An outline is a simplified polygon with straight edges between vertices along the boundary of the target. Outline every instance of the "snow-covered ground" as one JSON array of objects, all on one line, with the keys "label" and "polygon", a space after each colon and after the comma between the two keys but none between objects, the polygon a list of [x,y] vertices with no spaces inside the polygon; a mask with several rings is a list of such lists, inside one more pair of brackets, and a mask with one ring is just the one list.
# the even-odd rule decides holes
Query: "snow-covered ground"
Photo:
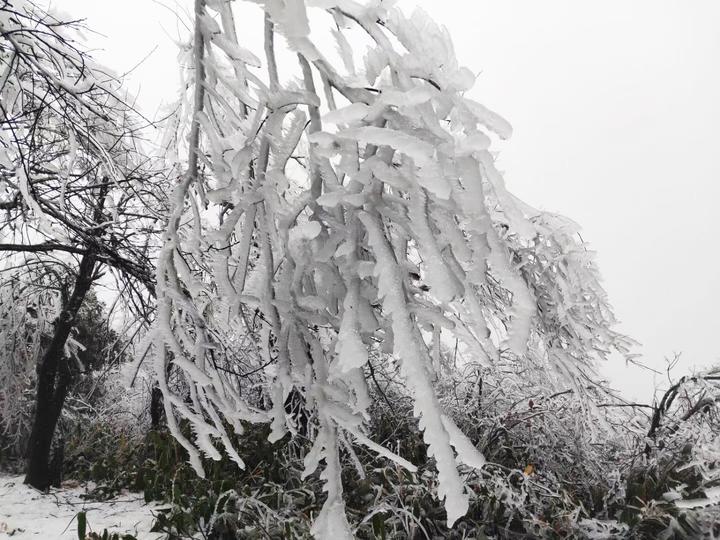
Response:
[{"label": "snow-covered ground", "polygon": [[53,489],[47,495],[25,485],[22,476],[10,476],[0,474],[0,539],[77,539],[77,525],[76,516],[78,512],[85,511],[87,518],[87,532],[95,531],[101,534],[106,527],[111,532],[134,535],[140,540],[157,540],[164,538],[163,534],[149,532],[153,522],[153,513],[158,504],[145,504],[142,494],[124,492],[112,500],[104,502],[89,501],[82,498],[87,488],[80,487]]}]

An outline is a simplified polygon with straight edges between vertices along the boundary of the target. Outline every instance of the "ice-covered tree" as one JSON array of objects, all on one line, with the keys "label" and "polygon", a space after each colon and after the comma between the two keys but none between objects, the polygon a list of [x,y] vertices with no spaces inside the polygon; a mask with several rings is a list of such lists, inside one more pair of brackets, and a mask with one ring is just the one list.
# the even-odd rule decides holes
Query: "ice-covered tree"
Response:
[{"label": "ice-covered tree", "polygon": [[[186,86],[166,145],[178,178],[157,270],[158,310],[152,342],[169,425],[201,474],[201,456],[217,459],[224,450],[242,467],[242,449],[234,448],[229,426],[239,433],[247,422],[270,422],[272,441],[303,429],[314,442],[304,461],[307,476],[321,465],[327,498],[312,530],[317,538],[351,538],[340,474],[340,453],[361,444],[412,471],[416,466],[371,440],[366,429],[371,393],[368,382],[375,363],[400,372],[437,473],[437,497],[444,502],[449,525],[466,513],[469,496],[463,480],[467,468],[483,468],[485,459],[442,406],[438,391],[450,358],[500,376],[504,365],[518,366],[511,378],[536,377],[536,387],[552,392],[569,390],[590,419],[598,386],[595,364],[615,350],[625,352],[629,342],[612,330],[613,320],[592,259],[571,221],[534,210],[508,192],[490,149],[493,138],[508,138],[512,131],[507,121],[466,95],[476,78],[456,61],[449,33],[419,10],[408,17],[387,1],[321,0],[266,0],[254,23],[264,24],[263,60],[246,48],[228,0],[195,0],[195,35],[185,52]],[[286,403],[297,395],[311,414],[309,426],[298,426]],[[190,422],[193,441],[181,434],[178,417]],[[182,383],[166,378],[169,372],[181,375]]]},{"label": "ice-covered tree", "polygon": [[29,447],[27,482],[39,488],[47,487],[48,456],[53,435],[68,387],[70,355],[66,354],[66,346],[87,293],[106,269],[115,275],[125,302],[141,316],[148,316],[146,301],[154,288],[150,259],[152,225],[163,216],[164,206],[156,194],[163,189],[158,181],[150,185],[147,161],[138,147],[139,120],[126,100],[118,78],[93,62],[83,47],[77,22],[48,12],[28,0],[10,0],[0,4],[0,229],[0,251],[3,255],[0,277],[5,285],[13,282],[52,281],[59,303],[52,324],[52,333],[39,354],[35,416]]}]

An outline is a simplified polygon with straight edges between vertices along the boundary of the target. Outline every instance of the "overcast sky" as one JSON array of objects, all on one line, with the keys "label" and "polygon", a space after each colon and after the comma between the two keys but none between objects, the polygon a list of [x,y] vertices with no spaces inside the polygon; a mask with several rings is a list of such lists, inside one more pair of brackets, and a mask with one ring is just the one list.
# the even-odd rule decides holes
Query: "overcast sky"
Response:
[{"label": "overcast sky", "polygon": [[[720,290],[717,248],[720,224],[715,215],[720,195],[720,76],[720,3],[715,0],[606,0],[593,2],[573,0],[400,0],[406,12],[418,4],[451,31],[459,61],[480,76],[471,95],[504,116],[514,125],[514,137],[502,145],[499,161],[509,189],[533,207],[568,215],[582,226],[584,238],[597,253],[600,267],[623,331],[641,342],[641,361],[663,372],[666,357],[683,353],[676,375],[720,361],[720,343],[716,338],[720,325]],[[87,35],[96,57],[121,74],[153,52],[129,78],[131,88],[140,95],[140,106],[152,117],[160,103],[174,100],[178,79],[176,38],[184,32],[169,9],[151,0],[98,1],[94,0],[63,0],[55,6],[76,16],[87,17],[88,26],[104,35]],[[655,384],[663,384],[664,378],[614,360],[601,369],[627,396],[649,401]],[[256,34],[258,20],[247,21]]]}]

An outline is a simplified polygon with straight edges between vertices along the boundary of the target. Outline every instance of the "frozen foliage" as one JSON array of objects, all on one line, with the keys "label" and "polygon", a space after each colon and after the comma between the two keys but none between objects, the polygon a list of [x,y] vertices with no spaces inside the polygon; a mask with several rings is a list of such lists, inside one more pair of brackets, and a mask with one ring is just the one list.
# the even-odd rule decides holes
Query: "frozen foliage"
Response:
[{"label": "frozen foliage", "polygon": [[659,538],[695,538],[707,533],[707,538],[717,538],[720,534],[720,471],[717,466],[720,461],[720,421],[717,404],[720,400],[720,373],[718,367],[673,381],[654,408],[645,439],[643,458],[634,463],[628,482],[628,506],[625,513],[634,517],[641,532],[655,535]]},{"label": "frozen foliage", "polygon": [[24,282],[17,278],[4,282],[0,287],[0,430],[0,448],[16,455],[24,453],[30,426],[31,401],[37,363],[48,340],[53,321],[59,312],[59,295],[39,276],[35,275],[32,283]]},{"label": "frozen foliage", "polygon": [[[37,369],[43,353],[53,338],[54,322],[61,312],[62,294],[52,270],[45,274],[36,272],[22,273],[10,277],[0,285],[0,451],[6,457],[24,457],[32,423],[33,402],[38,382]],[[74,328],[65,345],[64,352],[70,363],[74,378],[68,397],[69,402],[62,412],[60,423],[66,426],[80,426],[91,417],[96,417],[120,427],[125,424],[129,430],[140,431],[144,426],[147,382],[128,389],[129,376],[121,374],[117,367],[126,357],[127,342],[107,327],[107,311],[91,292],[90,297],[79,313]],[[126,371],[132,367],[125,365],[121,371]]]},{"label": "frozen foliage", "polygon": [[[437,473],[437,497],[444,502],[450,526],[467,512],[470,497],[465,480],[469,470],[484,467],[485,459],[448,412],[437,392],[449,360],[457,357],[501,382],[501,371],[512,365],[522,383],[524,368],[538,374],[536,386],[546,393],[569,390],[581,424],[594,425],[599,414],[591,404],[599,393],[594,365],[615,350],[625,353],[630,342],[610,329],[614,322],[592,260],[569,221],[528,208],[507,191],[489,148],[493,137],[510,137],[510,124],[464,94],[475,82],[471,71],[458,65],[448,33],[420,10],[407,17],[388,2],[270,0],[260,3],[265,15],[264,74],[257,56],[241,46],[229,2],[196,0],[196,33],[185,54],[187,86],[166,141],[177,181],[157,270],[157,321],[147,343],[152,346],[169,425],[201,475],[201,456],[219,460],[221,449],[243,467],[242,450],[234,448],[229,428],[240,434],[246,422],[270,422],[272,440],[299,433],[314,440],[305,462],[306,476],[321,466],[327,499],[312,531],[317,538],[351,538],[353,533],[345,515],[339,461],[341,440],[366,445],[413,471],[413,465],[367,439],[371,400],[368,382],[372,369],[397,365]],[[342,69],[320,50],[310,20],[332,24]],[[295,55],[298,68],[281,80],[275,55],[280,44]],[[299,394],[311,418],[304,426],[287,410],[288,399]],[[178,417],[191,423],[192,441],[180,433]],[[366,46],[349,46],[361,33]]]},{"label": "frozen foliage", "polygon": [[[179,102],[168,122],[161,160],[174,189],[149,171],[138,141],[139,125],[117,79],[86,56],[76,26],[21,0],[0,5],[0,400],[0,453],[18,457],[37,431],[50,446],[56,420],[67,444],[56,438],[53,462],[65,461],[65,473],[101,481],[96,497],[130,487],[173,502],[158,515],[157,528],[185,536],[227,534],[331,538],[377,537],[698,538],[720,537],[720,461],[717,369],[668,380],[669,388],[652,404],[625,403],[599,382],[595,366],[614,352],[627,354],[632,341],[618,334],[592,257],[571,220],[528,207],[507,190],[491,150],[497,138],[511,137],[509,123],[467,95],[475,76],[456,62],[448,34],[420,11],[407,18],[387,0],[359,3],[349,0],[196,1],[194,35],[180,55],[184,78]],[[107,269],[115,278],[119,300],[109,306],[119,337],[92,291]],[[53,403],[52,422],[29,432],[34,403]],[[252,45],[234,22],[240,13],[244,24],[264,24],[263,44]],[[115,367],[131,349],[136,362]],[[191,465],[176,462],[183,447]],[[162,428],[162,405],[171,435]]]}]

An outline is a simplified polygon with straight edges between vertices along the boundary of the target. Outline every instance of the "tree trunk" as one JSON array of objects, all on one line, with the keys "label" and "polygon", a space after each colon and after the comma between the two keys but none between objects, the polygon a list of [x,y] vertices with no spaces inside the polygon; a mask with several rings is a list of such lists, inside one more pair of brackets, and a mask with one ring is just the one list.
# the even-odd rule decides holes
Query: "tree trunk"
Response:
[{"label": "tree trunk", "polygon": [[162,392],[159,387],[156,385],[152,387],[150,408],[151,424],[151,429],[156,430],[161,427],[161,423],[163,411],[163,397]]},{"label": "tree trunk", "polygon": [[90,250],[82,257],[72,294],[54,324],[54,331],[52,339],[37,368],[38,377],[35,415],[27,452],[27,465],[25,483],[41,490],[46,490],[52,481],[49,467],[51,446],[56,426],[72,380],[69,361],[64,352],[66,342],[85,297],[93,282],[96,259],[94,252]]}]

